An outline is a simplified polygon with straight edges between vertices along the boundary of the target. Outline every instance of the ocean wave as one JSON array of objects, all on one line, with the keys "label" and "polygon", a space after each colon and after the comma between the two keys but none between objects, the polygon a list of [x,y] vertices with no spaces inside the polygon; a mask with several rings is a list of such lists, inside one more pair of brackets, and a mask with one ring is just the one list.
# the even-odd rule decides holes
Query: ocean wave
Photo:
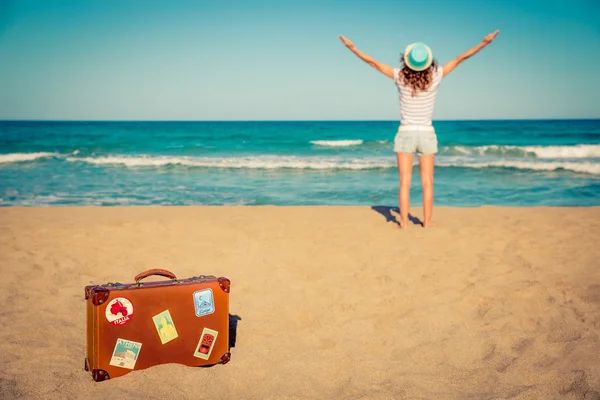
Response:
[{"label": "ocean wave", "polygon": [[[600,145],[590,144],[579,144],[577,145],[524,146],[508,145],[492,145],[470,146],[463,145],[445,146],[441,147],[440,155],[480,156],[491,157],[536,158],[539,159],[573,159],[600,158]],[[357,140],[318,140],[310,141],[311,144],[321,147],[341,147],[372,146],[391,145],[391,141],[383,140],[367,141],[359,139]]]},{"label": "ocean wave", "polygon": [[498,160],[500,161],[478,162],[449,162],[451,163],[442,162],[436,163],[436,167],[450,167],[473,168],[510,168],[522,170],[545,171],[565,170],[573,172],[597,175],[600,175],[600,164],[588,162],[583,163],[575,162],[528,162],[520,161]]},{"label": "ocean wave", "polygon": [[365,142],[362,140],[317,140],[313,141],[310,141],[310,143],[318,146],[331,147],[344,147],[355,146],[363,144]]},{"label": "ocean wave", "polygon": [[488,145],[471,147],[458,145],[454,146],[445,146],[441,148],[441,154],[488,156],[523,157],[530,157],[546,159],[600,158],[600,145],[583,144],[568,146],[525,146],[503,145]]},{"label": "ocean wave", "polygon": [[242,169],[312,169],[316,170],[337,169],[347,169],[356,170],[389,168],[395,165],[389,162],[389,158],[368,158],[344,160],[339,158],[315,157],[275,156],[257,156],[222,158],[197,157],[141,156],[107,156],[105,157],[84,157],[80,158],[68,157],[66,161],[75,162],[83,162],[98,165],[124,165],[128,167],[158,167],[172,165],[178,165],[194,167]]},{"label": "ocean wave", "polygon": [[36,159],[51,157],[56,155],[55,153],[43,152],[37,152],[35,153],[18,153],[0,154],[0,164],[5,163],[10,163],[31,161],[38,160]]},{"label": "ocean wave", "polygon": [[[339,157],[307,157],[285,156],[259,156],[216,158],[203,157],[151,156],[144,156],[114,156],[92,157],[67,157],[66,160],[70,162],[82,162],[97,165],[121,165],[132,168],[139,167],[158,167],[179,165],[183,166],[205,168],[242,169],[257,169],[276,170],[280,169],[303,170],[355,170],[388,169],[396,168],[396,161],[390,157],[368,157],[351,159]],[[510,168],[522,170],[544,171],[563,170],[580,173],[600,175],[600,163],[586,162],[540,161],[504,160],[477,161],[471,158],[459,157],[440,157],[436,163],[436,167],[449,168],[453,167],[464,168]]]}]

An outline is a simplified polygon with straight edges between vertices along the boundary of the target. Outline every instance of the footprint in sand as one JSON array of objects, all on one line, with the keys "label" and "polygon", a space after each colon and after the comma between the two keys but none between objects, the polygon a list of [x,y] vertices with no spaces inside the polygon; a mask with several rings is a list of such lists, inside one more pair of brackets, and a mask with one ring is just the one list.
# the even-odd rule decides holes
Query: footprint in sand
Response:
[{"label": "footprint in sand", "polygon": [[588,400],[600,400],[600,393],[590,389],[585,371],[579,370],[574,370],[560,377],[560,385],[559,394],[563,396],[571,394],[574,398]]},{"label": "footprint in sand", "polygon": [[525,351],[532,346],[536,339],[532,338],[527,338],[520,341],[516,344],[513,346],[513,350],[518,353],[521,354]]},{"label": "footprint in sand", "polygon": [[517,357],[506,355],[501,353],[498,349],[496,345],[492,345],[487,355],[482,358],[483,361],[491,363],[493,368],[498,372],[502,373],[506,371],[506,370],[517,358]]},{"label": "footprint in sand", "polygon": [[562,324],[557,326],[547,335],[547,340],[552,343],[571,342],[577,341],[581,339],[582,335],[578,329],[572,326]]}]

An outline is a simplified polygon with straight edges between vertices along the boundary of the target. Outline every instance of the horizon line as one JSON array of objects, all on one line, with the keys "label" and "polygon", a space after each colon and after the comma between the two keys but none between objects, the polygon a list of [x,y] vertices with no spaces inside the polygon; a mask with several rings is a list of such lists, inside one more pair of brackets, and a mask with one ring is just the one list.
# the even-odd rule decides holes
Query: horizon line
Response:
[{"label": "horizon line", "polygon": [[[400,119],[238,119],[219,120],[217,119],[156,119],[18,119],[0,119],[0,122],[396,122],[400,123]],[[431,122],[478,122],[523,121],[593,121],[600,120],[600,117],[571,118],[565,117],[560,118],[507,118],[499,119],[495,118],[483,119],[444,119],[434,120]]]}]

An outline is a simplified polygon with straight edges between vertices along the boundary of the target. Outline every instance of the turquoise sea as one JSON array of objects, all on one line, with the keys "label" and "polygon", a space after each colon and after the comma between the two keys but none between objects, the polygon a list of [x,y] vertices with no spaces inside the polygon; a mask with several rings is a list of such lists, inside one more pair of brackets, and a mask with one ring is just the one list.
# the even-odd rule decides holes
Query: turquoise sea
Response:
[{"label": "turquoise sea", "polygon": [[[399,121],[295,122],[84,122],[2,121],[0,125],[0,206],[129,205],[397,205],[398,177],[392,143]],[[585,206],[600,205],[600,120],[528,121],[434,121],[441,150],[436,159],[435,184],[435,204],[450,206],[502,205],[507,206]],[[418,168],[415,164],[411,196],[413,207],[422,204]]]}]

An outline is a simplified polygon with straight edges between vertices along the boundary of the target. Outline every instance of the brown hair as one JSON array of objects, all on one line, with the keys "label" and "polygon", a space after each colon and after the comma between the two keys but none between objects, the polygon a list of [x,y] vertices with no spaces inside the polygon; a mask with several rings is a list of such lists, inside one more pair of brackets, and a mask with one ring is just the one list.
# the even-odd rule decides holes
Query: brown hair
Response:
[{"label": "brown hair", "polygon": [[432,83],[433,73],[437,69],[437,64],[435,60],[433,60],[430,66],[426,69],[422,71],[414,71],[407,66],[404,61],[404,57],[401,58],[402,67],[399,73],[399,77],[400,81],[410,88],[411,88],[413,97],[416,96],[419,91],[426,91]]}]

